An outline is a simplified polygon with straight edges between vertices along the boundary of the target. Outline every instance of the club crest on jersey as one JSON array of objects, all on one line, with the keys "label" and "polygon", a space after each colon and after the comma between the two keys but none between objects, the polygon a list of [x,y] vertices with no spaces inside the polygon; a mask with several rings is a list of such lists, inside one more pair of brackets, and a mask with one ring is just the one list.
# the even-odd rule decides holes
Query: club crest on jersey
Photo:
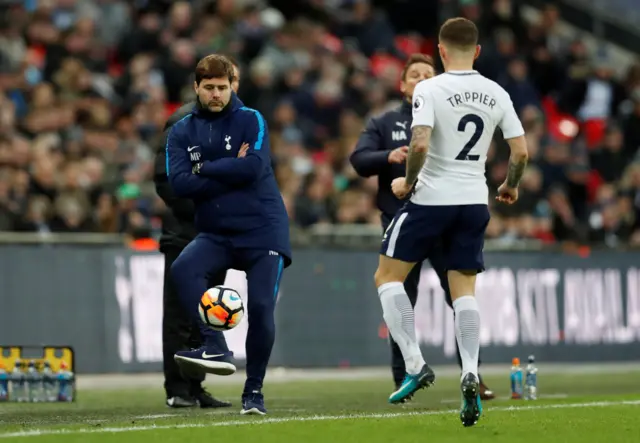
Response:
[{"label": "club crest on jersey", "polygon": [[424,106],[424,102],[425,102],[423,97],[419,95],[418,95],[414,98],[413,103],[413,110],[415,111],[419,111]]},{"label": "club crest on jersey", "polygon": [[231,150],[232,148],[231,143],[230,145],[231,136],[227,135],[225,137],[226,146],[225,144],[225,149],[227,150]]}]

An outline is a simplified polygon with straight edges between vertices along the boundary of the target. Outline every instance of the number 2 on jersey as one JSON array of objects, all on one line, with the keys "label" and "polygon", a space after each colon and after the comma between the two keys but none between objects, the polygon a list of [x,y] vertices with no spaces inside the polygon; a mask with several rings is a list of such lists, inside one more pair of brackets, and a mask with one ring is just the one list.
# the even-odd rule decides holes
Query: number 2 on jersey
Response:
[{"label": "number 2 on jersey", "polygon": [[458,131],[463,132],[465,131],[468,124],[471,123],[475,126],[475,130],[470,140],[465,145],[456,158],[456,160],[469,161],[478,161],[480,157],[479,155],[469,155],[469,153],[479,140],[484,130],[484,123],[481,117],[475,114],[468,114],[462,117],[458,125]]}]

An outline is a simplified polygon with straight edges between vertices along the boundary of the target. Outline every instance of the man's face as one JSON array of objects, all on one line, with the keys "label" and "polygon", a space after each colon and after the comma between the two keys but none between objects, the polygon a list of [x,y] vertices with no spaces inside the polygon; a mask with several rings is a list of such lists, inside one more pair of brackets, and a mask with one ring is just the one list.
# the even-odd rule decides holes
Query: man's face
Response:
[{"label": "man's face", "polygon": [[229,103],[232,91],[230,81],[226,76],[221,78],[203,79],[200,84],[194,83],[194,89],[202,106],[212,112],[220,112]]},{"label": "man's face", "polygon": [[401,91],[407,99],[411,100],[413,95],[414,90],[417,83],[425,79],[432,78],[435,74],[434,68],[430,65],[425,63],[413,63],[408,69],[406,73],[405,79],[402,80],[401,85]]},{"label": "man's face", "polygon": [[237,93],[239,88],[240,80],[240,72],[238,68],[234,64],[233,68],[234,72],[234,79],[231,83],[231,87],[233,91]]}]

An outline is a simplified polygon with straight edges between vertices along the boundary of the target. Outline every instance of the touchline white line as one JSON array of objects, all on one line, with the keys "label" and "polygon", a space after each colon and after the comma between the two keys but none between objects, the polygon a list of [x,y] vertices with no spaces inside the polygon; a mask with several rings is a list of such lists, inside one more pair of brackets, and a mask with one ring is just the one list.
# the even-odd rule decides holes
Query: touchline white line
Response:
[{"label": "touchline white line", "polygon": [[[415,416],[431,416],[458,413],[456,409],[435,411],[361,414],[301,416],[270,418],[251,420],[232,420],[208,423],[193,423],[162,425],[151,425],[120,427],[92,428],[64,429],[38,429],[0,434],[0,438],[32,437],[58,435],[97,434],[114,433],[135,432],[155,430],[204,428],[234,426],[260,426],[272,424],[295,422],[352,420],[357,419],[386,419]],[[590,408],[594,407],[635,406],[640,405],[640,400],[632,400],[628,401],[608,401],[577,403],[499,407],[486,409],[488,413],[503,412],[526,411],[560,409]]]}]

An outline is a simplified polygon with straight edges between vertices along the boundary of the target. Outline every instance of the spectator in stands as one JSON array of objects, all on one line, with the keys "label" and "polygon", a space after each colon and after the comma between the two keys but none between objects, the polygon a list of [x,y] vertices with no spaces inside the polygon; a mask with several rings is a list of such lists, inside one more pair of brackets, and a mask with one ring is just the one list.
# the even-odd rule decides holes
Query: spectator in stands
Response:
[{"label": "spectator in stands", "polygon": [[561,242],[578,242],[584,239],[584,229],[575,215],[569,199],[565,190],[559,187],[554,187],[549,191],[548,198],[549,206],[552,212],[552,233],[556,241]]},{"label": "spectator in stands", "polygon": [[625,207],[625,200],[619,200],[615,186],[607,184],[600,187],[592,212],[589,218],[589,240],[595,243],[604,244],[612,247],[621,246],[627,243],[632,232],[632,221],[619,211]]},{"label": "spectator in stands", "polygon": [[631,91],[629,103],[631,107],[631,111],[624,124],[624,155],[627,162],[638,161],[638,153],[640,150],[640,83]]},{"label": "spectator in stands", "polygon": [[356,39],[359,48],[365,56],[370,57],[380,50],[403,59],[404,55],[395,45],[394,38],[394,32],[386,17],[382,12],[373,8],[369,0],[351,0],[352,8],[349,12],[338,33],[341,38],[347,38],[352,37]]},{"label": "spectator in stands", "polygon": [[611,61],[605,57],[601,57],[596,60],[590,73],[585,76],[576,73],[563,92],[559,101],[559,107],[564,111],[577,116],[581,121],[598,120],[608,120],[619,115],[619,108],[626,95],[624,89],[620,83],[614,79]]},{"label": "spectator in stands", "polygon": [[535,89],[528,76],[528,70],[525,59],[517,57],[508,62],[507,71],[501,75],[498,81],[509,94],[514,105],[515,111],[521,114],[525,107],[530,106],[539,107],[540,103],[539,92]]},{"label": "spectator in stands", "polygon": [[[375,8],[371,1],[327,2],[275,2],[267,10],[255,1],[196,2],[156,0],[152,2],[63,0],[50,7],[39,1],[34,10],[26,10],[19,1],[0,10],[3,20],[0,24],[0,229],[33,232],[97,232],[157,236],[162,208],[150,183],[152,164],[151,147],[160,141],[165,118],[183,102],[192,98],[192,64],[198,57],[221,50],[238,58],[247,75],[240,94],[246,104],[261,111],[270,123],[274,164],[291,220],[305,228],[320,223],[370,223],[378,217],[371,204],[376,183],[359,179],[346,161],[367,118],[396,104],[401,61],[406,51],[433,52],[433,41],[414,35],[396,35],[394,29],[411,29],[412,17]],[[640,145],[640,64],[614,74],[607,54],[594,57],[582,37],[564,33],[558,7],[547,5],[538,21],[525,22],[516,1],[447,1],[448,13],[474,16],[483,31],[483,52],[476,66],[484,74],[504,84],[521,114],[531,152],[531,165],[523,181],[524,194],[518,206],[496,213],[487,235],[508,243],[523,239],[596,241],[611,244],[629,239],[640,245],[640,181],[636,162]],[[490,184],[504,179],[506,159],[503,141],[497,136],[486,173]],[[614,186],[617,201],[602,209],[599,186]],[[420,34],[431,38],[437,29],[421,25]]]},{"label": "spectator in stands", "polygon": [[625,154],[623,145],[624,141],[621,129],[615,125],[611,125],[607,128],[602,145],[591,152],[591,157],[590,161],[593,169],[598,173],[605,183],[614,183],[621,179],[626,166],[628,164],[628,160]]}]

